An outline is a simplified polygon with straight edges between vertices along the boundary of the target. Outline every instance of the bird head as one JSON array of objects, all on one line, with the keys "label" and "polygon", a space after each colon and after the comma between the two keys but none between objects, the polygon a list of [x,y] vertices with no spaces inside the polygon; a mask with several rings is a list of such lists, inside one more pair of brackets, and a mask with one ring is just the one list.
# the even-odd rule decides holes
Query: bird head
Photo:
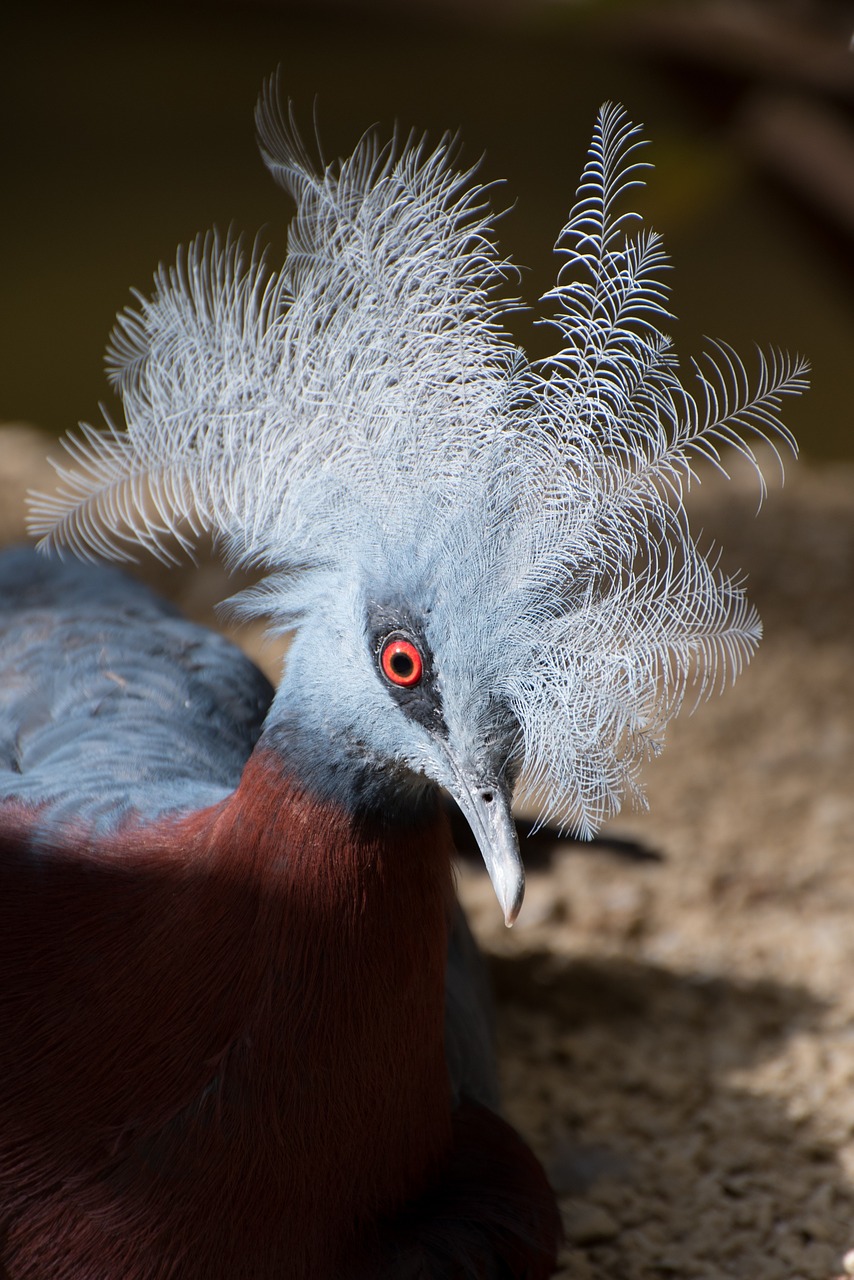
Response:
[{"label": "bird head", "polygon": [[485,189],[455,165],[454,145],[362,139],[348,160],[314,165],[270,84],[256,114],[262,153],[274,177],[297,201],[285,263],[275,270],[258,251],[211,233],[159,271],[153,294],[120,317],[107,358],[124,402],[125,426],[87,427],[66,442],[59,494],[34,498],[31,524],[45,545],[127,559],[141,546],[167,559],[204,529],[214,533],[229,560],[261,568],[264,580],[238,606],[296,634],[265,732],[282,735],[312,783],[368,808],[410,802],[441,785],[453,795],[473,828],[508,923],[518,911],[524,882],[509,806],[513,793],[562,827],[588,837],[628,796],[643,799],[638,774],[691,687],[702,697],[740,669],[759,641],[760,624],[739,583],[725,576],[689,530],[682,498],[700,458],[723,468],[723,449],[732,445],[760,469],[750,439],[794,442],[779,420],[780,397],[805,388],[805,363],[776,351],[761,357],[752,383],[735,353],[723,344],[695,365],[695,391],[681,383],[671,342],[657,327],[668,314],[661,239],[620,206],[626,192],[642,185],[641,137],[619,106],[601,108],[573,210],[556,246],[563,265],[545,303],[560,340],[554,357],[533,363],[516,347],[506,326],[508,264],[497,251]]}]

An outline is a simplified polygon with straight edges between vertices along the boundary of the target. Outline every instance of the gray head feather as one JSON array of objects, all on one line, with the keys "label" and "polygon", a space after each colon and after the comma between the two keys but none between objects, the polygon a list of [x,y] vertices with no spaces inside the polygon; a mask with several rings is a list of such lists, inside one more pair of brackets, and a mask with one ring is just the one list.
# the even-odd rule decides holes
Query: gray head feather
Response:
[{"label": "gray head feather", "polygon": [[762,357],[752,383],[735,353],[722,345],[696,369],[697,395],[681,386],[670,341],[657,327],[668,314],[661,240],[617,208],[625,191],[641,185],[640,137],[619,106],[603,106],[574,208],[557,244],[565,262],[548,300],[562,349],[538,366],[516,349],[501,319],[509,304],[496,294],[509,271],[495,247],[482,187],[454,169],[450,143],[381,146],[368,134],[347,161],[315,171],[270,90],[259,105],[259,131],[265,162],[298,203],[286,260],[278,273],[235,242],[209,235],[158,274],[154,296],[120,318],[109,356],[111,375],[124,400],[127,430],[83,428],[67,448],[57,496],[35,496],[31,526],[45,544],[127,559],[140,546],[167,558],[204,528],[214,533],[231,559],[263,565],[274,576],[243,605],[294,626],[354,582],[367,598],[413,599],[429,614],[431,640],[454,721],[488,733],[483,708],[500,703],[519,728],[515,760],[522,791],[550,817],[587,835],[637,787],[637,768],[658,746],[689,685],[702,694],[741,668],[759,641],[760,625],[739,584],[722,575],[689,534],[682,498],[698,456],[721,465],[721,447],[733,445],[756,464],[749,437],[794,443],[778,417],[781,397],[805,389],[806,364],[777,352]]}]

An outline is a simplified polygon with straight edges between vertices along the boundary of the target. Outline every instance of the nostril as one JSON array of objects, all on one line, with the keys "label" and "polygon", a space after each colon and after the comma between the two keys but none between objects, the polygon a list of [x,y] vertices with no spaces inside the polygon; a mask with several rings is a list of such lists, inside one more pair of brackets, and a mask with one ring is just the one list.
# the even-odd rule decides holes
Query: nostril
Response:
[{"label": "nostril", "polygon": [[482,798],[485,803],[490,804],[494,801],[494,791],[489,790],[482,792]]}]

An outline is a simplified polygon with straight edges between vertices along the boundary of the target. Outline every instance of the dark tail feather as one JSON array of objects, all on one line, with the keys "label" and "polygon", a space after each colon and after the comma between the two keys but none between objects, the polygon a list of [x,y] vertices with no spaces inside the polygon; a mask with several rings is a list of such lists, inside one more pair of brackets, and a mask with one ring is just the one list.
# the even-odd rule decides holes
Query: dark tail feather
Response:
[{"label": "dark tail feather", "polygon": [[540,1163],[515,1131],[495,1113],[466,1100],[454,1115],[454,1148],[435,1183],[421,1199],[408,1207],[382,1234],[383,1262],[369,1273],[378,1280],[546,1280],[555,1270],[562,1231],[558,1206]]}]

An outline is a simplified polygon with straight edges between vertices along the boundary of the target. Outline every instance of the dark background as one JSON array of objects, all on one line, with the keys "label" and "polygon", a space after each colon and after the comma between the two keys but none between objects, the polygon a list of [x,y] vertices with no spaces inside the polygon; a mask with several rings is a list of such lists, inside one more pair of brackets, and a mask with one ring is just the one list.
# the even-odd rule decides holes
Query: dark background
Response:
[{"label": "dark background", "polygon": [[[645,128],[656,172],[637,206],[663,235],[674,262],[674,332],[683,360],[701,348],[704,334],[729,340],[749,359],[753,341],[805,352],[814,364],[814,390],[788,413],[808,457],[852,456],[850,372],[854,356],[854,56],[849,51],[854,11],[849,3],[703,0],[665,4],[521,0],[391,4],[264,3],[32,4],[7,9],[2,24],[2,227],[0,421],[28,421],[56,433],[97,416],[98,401],[108,397],[101,356],[115,313],[127,303],[131,286],[147,291],[157,262],[173,260],[176,247],[212,225],[258,233],[281,255],[291,206],[268,176],[256,151],[252,112],[261,83],[276,67],[308,134],[315,102],[326,155],[347,152],[368,125],[461,132],[466,161],[483,158],[482,175],[507,180],[494,199],[509,211],[499,224],[502,249],[526,268],[520,291],[530,305],[553,281],[552,245],[571,204],[596,110],[603,99],[618,99]],[[551,336],[524,315],[516,321],[519,339],[536,355],[546,352]]]}]

